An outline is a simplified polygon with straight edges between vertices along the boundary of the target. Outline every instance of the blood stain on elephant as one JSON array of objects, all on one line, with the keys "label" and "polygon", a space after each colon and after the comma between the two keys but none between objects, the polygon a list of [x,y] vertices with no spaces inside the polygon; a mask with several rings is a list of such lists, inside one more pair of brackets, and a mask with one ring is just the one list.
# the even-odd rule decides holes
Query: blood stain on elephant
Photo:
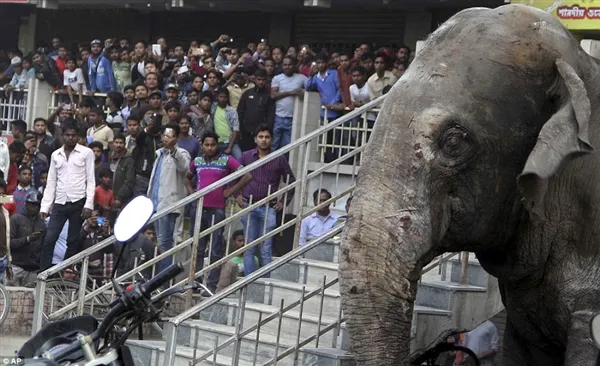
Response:
[{"label": "blood stain on elephant", "polygon": [[404,217],[400,218],[402,228],[405,230],[408,230],[412,225],[412,221],[410,216],[402,216]]},{"label": "blood stain on elephant", "polygon": [[424,156],[422,151],[417,151],[415,154],[416,157],[420,159],[424,158],[422,157]]}]

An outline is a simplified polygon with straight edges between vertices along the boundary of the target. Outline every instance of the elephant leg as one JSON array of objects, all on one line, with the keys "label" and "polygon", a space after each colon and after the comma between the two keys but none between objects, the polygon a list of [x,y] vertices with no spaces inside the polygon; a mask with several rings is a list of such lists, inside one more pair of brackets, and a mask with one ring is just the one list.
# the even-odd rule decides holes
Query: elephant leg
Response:
[{"label": "elephant leg", "polygon": [[522,339],[513,326],[510,321],[507,314],[506,325],[503,339],[502,360],[502,364],[505,366],[534,366],[530,361],[531,355],[528,349],[526,348],[527,342]]},{"label": "elephant leg", "polygon": [[599,354],[599,352],[591,340],[590,327],[590,322],[594,312],[588,311],[580,311],[572,313],[568,335],[564,366],[595,365]]}]

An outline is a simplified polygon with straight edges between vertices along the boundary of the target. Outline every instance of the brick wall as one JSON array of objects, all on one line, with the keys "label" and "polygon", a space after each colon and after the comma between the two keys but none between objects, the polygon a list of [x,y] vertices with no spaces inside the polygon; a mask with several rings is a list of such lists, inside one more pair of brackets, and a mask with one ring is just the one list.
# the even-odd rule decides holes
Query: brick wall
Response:
[{"label": "brick wall", "polygon": [[[15,287],[7,287],[9,293],[11,297],[11,308],[9,314],[2,327],[2,334],[19,335],[31,335],[34,308],[35,300],[33,288]],[[163,315],[167,317],[176,315],[182,312],[186,309],[185,304],[185,295],[170,296],[170,306]],[[153,329],[151,324],[144,324],[144,337],[152,339],[160,338],[160,335]],[[202,299],[196,294],[193,300],[193,305],[197,304]],[[137,337],[137,332],[134,332],[133,336]]]},{"label": "brick wall", "polygon": [[21,335],[27,335],[31,334],[34,306],[34,289],[21,287],[7,287],[9,293],[11,298],[11,307],[7,318],[2,326],[2,334]]}]

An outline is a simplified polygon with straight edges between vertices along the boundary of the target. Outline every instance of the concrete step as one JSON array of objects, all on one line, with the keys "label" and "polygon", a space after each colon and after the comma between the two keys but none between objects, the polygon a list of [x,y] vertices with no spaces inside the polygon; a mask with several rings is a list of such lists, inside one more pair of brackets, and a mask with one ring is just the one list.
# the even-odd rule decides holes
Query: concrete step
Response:
[{"label": "concrete step", "polygon": [[[293,260],[272,272],[271,277],[277,279],[304,284],[314,285],[318,286],[323,284],[324,275],[325,276],[327,283],[338,277],[338,271],[339,265],[335,263],[307,258],[299,258]],[[329,288],[338,290],[339,286],[337,283]]]},{"label": "concrete step", "polygon": [[323,243],[305,253],[305,258],[310,259],[335,263],[339,263],[339,254],[340,242],[339,238],[335,237]]},{"label": "concrete step", "polygon": [[468,285],[462,285],[457,283],[440,281],[422,281],[419,285],[415,304],[432,308],[452,311],[453,307],[453,300],[454,294],[458,292],[469,293],[486,293],[486,288],[484,287]]},{"label": "concrete step", "polygon": [[[189,347],[196,347],[205,351],[213,349],[217,341],[220,345],[235,335],[235,326],[223,325],[201,320],[190,320],[181,325],[178,333],[177,344]],[[256,354],[256,362],[262,364],[271,360],[277,355],[281,355],[286,349],[295,345],[297,334],[292,337],[281,334],[279,338],[273,335],[260,332],[260,336],[257,342],[257,332],[253,331],[246,335],[241,339],[240,350],[240,358],[249,362],[253,362]],[[233,342],[218,352],[219,354],[230,355],[234,354],[235,342]],[[284,365],[293,365],[293,357],[281,360],[277,363]],[[316,340],[307,344],[306,347],[317,347]],[[322,340],[318,344],[327,346]],[[300,343],[306,338],[301,337]]]},{"label": "concrete step", "polygon": [[[302,296],[302,290],[305,286],[305,295],[319,288],[321,286],[307,284],[307,285],[271,278],[262,278],[253,283],[248,286],[248,300],[252,302],[265,304],[279,306],[283,299],[285,306],[299,300]],[[340,295],[338,290],[334,289],[326,289],[323,301],[323,308],[322,315],[332,317],[338,317],[340,306]],[[320,306],[321,295],[315,295],[304,302],[304,308],[303,312],[307,314],[318,315]]]},{"label": "concrete step", "polygon": [[[162,341],[149,341],[129,340],[125,343],[129,346],[133,356],[135,366],[161,366],[165,365],[165,357],[166,342]],[[178,346],[176,349],[176,355],[175,366],[189,366],[194,356],[194,349],[190,347]],[[218,354],[214,363],[212,355],[209,359],[197,364],[203,366],[215,365],[222,366],[230,366],[234,364],[231,356],[222,355]],[[240,360],[238,366],[252,366],[253,362],[247,362]],[[196,358],[202,354],[200,350],[196,350]]]},{"label": "concrete step", "polygon": [[[319,329],[319,316],[305,313],[301,317],[298,307],[287,311],[282,315],[281,322],[281,334],[288,339],[296,339],[299,328],[302,340],[317,333],[318,330],[336,322],[338,317],[321,316],[321,327]],[[200,319],[225,325],[234,326],[237,321],[238,301],[234,300],[224,300],[204,311],[200,315]],[[261,313],[263,320],[280,310],[278,306],[248,302],[245,307],[243,327],[246,329],[257,324]],[[340,336],[336,336],[337,332],[335,328],[323,334],[320,338],[320,344],[329,346],[335,348],[348,349],[348,338],[346,329],[344,323],[340,328]],[[267,334],[273,336],[277,335],[279,327],[279,320],[276,318],[261,326],[260,334]]]}]

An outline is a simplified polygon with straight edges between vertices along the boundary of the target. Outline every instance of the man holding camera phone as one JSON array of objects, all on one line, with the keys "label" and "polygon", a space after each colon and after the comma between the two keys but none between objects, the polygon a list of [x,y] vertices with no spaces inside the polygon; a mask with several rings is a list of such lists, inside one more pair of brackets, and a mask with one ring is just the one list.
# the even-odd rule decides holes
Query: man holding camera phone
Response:
[{"label": "man holding camera phone", "polygon": [[46,231],[46,224],[39,216],[42,194],[36,191],[29,191],[19,212],[10,218],[10,241],[12,260],[13,279],[8,281],[9,286],[28,286],[35,283],[38,271],[40,267],[40,255],[42,244]]},{"label": "man holding camera phone", "polygon": [[156,157],[156,151],[162,147],[161,129],[162,127],[161,121],[164,116],[160,114],[154,113],[147,120],[147,126],[139,131],[136,137],[136,146],[133,152],[136,180],[135,178],[134,197],[146,195],[148,188],[153,167]]}]

